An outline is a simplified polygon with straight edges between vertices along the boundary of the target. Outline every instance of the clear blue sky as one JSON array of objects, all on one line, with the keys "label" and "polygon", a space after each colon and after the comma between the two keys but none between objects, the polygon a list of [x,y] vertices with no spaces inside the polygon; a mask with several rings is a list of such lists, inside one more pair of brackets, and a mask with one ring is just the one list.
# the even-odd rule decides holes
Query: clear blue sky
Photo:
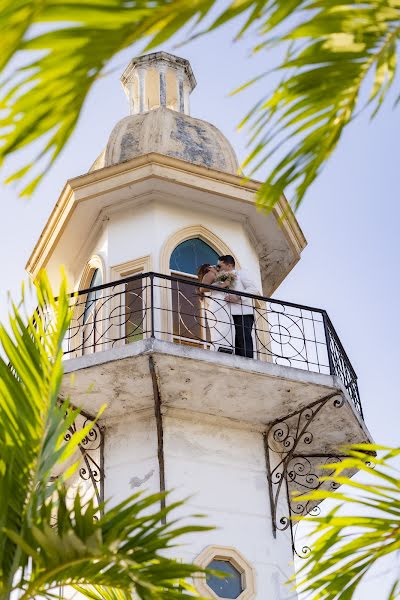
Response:
[{"label": "clear blue sky", "polygon": [[[372,123],[364,115],[349,129],[319,180],[309,192],[297,215],[309,244],[300,261],[276,294],[279,298],[326,308],[357,371],[366,422],[376,441],[384,444],[399,445],[399,396],[396,384],[400,359],[398,344],[400,329],[397,317],[399,302],[399,233],[400,207],[398,196],[398,142],[396,134],[400,117],[400,108],[393,112],[389,103]],[[88,100],[72,140],[42,185],[29,201],[18,199],[16,190],[9,186],[1,188],[2,205],[0,247],[3,257],[0,263],[0,318],[4,319],[7,309],[7,290],[17,295],[24,272],[24,265],[66,180],[85,172],[103,148],[114,124],[128,113],[128,106],[118,79],[129,59],[141,50],[137,48],[123,53],[115,62],[116,71],[96,85]],[[248,90],[243,96],[228,97],[228,92],[259,72],[270,68],[275,57],[267,52],[249,60],[247,43],[231,44],[234,28],[230,27],[176,50],[171,45],[162,48],[190,59],[198,84],[191,101],[191,115],[211,121],[231,140],[241,160],[245,157],[245,133],[238,134],[234,129],[247,109],[258,99],[260,87]],[[368,600],[384,598],[382,590],[388,575],[371,579],[356,599]],[[265,81],[260,88],[267,90]]]}]

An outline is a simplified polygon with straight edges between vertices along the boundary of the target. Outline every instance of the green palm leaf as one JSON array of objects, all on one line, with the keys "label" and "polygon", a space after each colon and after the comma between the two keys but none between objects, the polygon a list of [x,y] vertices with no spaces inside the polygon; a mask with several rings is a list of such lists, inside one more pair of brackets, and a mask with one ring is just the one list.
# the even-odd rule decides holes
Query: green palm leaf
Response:
[{"label": "green palm leaf", "polygon": [[180,538],[190,532],[199,532],[209,529],[201,525],[183,526],[173,520],[173,511],[182,503],[172,503],[160,511],[161,494],[149,496],[133,495],[114,507],[100,506],[77,489],[71,497],[70,479],[79,465],[79,445],[89,433],[93,423],[73,433],[72,425],[80,412],[67,401],[60,402],[59,395],[62,376],[62,342],[71,318],[70,302],[64,281],[57,300],[53,297],[47,278],[43,275],[36,286],[38,308],[32,316],[27,316],[22,306],[13,305],[8,327],[0,326],[0,343],[2,347],[0,358],[0,595],[5,600],[17,594],[25,600],[39,596],[51,598],[61,586],[81,586],[91,598],[92,586],[114,595],[115,600],[136,594],[138,598],[145,600],[193,597],[194,590],[186,581],[200,571],[198,567],[168,558],[168,549],[176,545]]},{"label": "green palm leaf", "polygon": [[[74,129],[87,94],[97,78],[103,74],[109,62],[117,53],[139,41],[149,49],[165,42],[184,29],[184,39],[207,33],[236,18],[239,23],[236,40],[247,34],[254,37],[254,52],[265,51],[277,43],[288,50],[275,72],[282,73],[281,83],[258,102],[242,121],[242,126],[249,126],[249,155],[243,164],[250,167],[250,176],[262,168],[268,175],[259,193],[259,206],[269,210],[288,186],[296,209],[336,147],[344,129],[363,108],[370,106],[373,116],[379,110],[393,82],[397,64],[397,47],[400,30],[400,5],[398,0],[238,0],[227,3],[206,28],[202,24],[217,2],[210,0],[196,0],[191,3],[181,0],[93,0],[64,2],[60,0],[0,0],[0,13],[3,48],[0,69],[5,67],[16,53],[23,62],[4,82],[0,96],[0,107],[4,115],[0,122],[1,139],[0,164],[10,155],[34,142],[40,145],[39,155],[9,177],[8,181],[31,178],[21,193],[30,195],[65,145]],[[37,25],[49,27],[46,33],[37,34]],[[369,85],[368,100],[362,101],[364,87]]]},{"label": "green palm leaf", "polygon": [[[191,4],[181,1],[173,3],[161,0],[87,0],[83,3],[76,0],[65,2],[58,0],[37,1],[39,9],[28,14],[25,22],[20,14],[22,8],[12,0],[3,0],[0,4],[0,19],[3,13],[4,22],[20,19],[23,25],[10,37],[4,58],[5,63],[17,51],[22,51],[23,66],[17,68],[5,82],[0,97],[0,110],[5,111],[0,123],[2,144],[0,148],[0,166],[6,157],[36,141],[40,143],[40,151],[30,163],[10,176],[7,181],[13,181],[26,177],[34,166],[42,165],[38,173],[22,191],[21,195],[31,195],[49,166],[54,162],[74,130],[85,99],[92,85],[101,74],[112,57],[125,48],[153,33],[153,43],[160,43],[170,37],[199,11],[204,16],[212,2],[197,2]],[[32,34],[29,24],[48,24],[49,31],[38,35]]]},{"label": "green palm leaf", "polygon": [[[325,516],[309,517],[304,519],[315,525],[314,536],[311,555],[297,574],[298,588],[312,599],[330,600],[352,598],[361,580],[366,576],[373,565],[386,556],[400,551],[400,480],[395,466],[400,450],[370,445],[361,444],[345,450],[350,456],[341,462],[322,467],[334,470],[333,474],[325,479],[338,485],[346,485],[348,492],[316,490],[300,497],[299,500],[316,501],[330,499],[335,501],[335,508]],[[359,483],[360,476],[355,480],[342,474],[349,468],[356,469],[369,479],[364,483]],[[387,600],[393,600],[398,597],[399,582],[395,581]],[[366,453],[378,451],[378,456],[366,463]]]},{"label": "green palm leaf", "polygon": [[[263,166],[270,172],[260,192],[260,201],[263,207],[271,208],[285,188],[292,185],[294,208],[299,206],[308,188],[319,174],[338,142],[344,129],[362,108],[371,105],[374,115],[379,108],[393,80],[396,68],[396,53],[400,30],[400,6],[388,1],[349,2],[331,1],[301,2],[301,21],[281,35],[279,42],[290,44],[290,52],[277,69],[285,74],[281,83],[273,93],[265,96],[262,103],[249,113],[242,123],[250,126],[254,150],[245,163],[252,166],[253,172]],[[360,103],[360,96],[370,72],[375,73],[369,100]],[[273,18],[268,18],[262,28],[268,33],[275,25]]]}]

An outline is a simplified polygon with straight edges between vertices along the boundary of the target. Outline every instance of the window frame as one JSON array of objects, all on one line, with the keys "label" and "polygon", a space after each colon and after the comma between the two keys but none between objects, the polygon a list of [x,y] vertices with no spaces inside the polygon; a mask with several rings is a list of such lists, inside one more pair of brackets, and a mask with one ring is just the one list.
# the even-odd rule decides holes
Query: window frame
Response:
[{"label": "window frame", "polygon": [[[192,240],[198,240],[212,250],[215,253],[217,261],[220,255],[221,255],[219,251],[208,242],[203,239],[202,237],[198,236],[193,236],[195,237],[190,237],[178,243],[172,251],[170,257],[169,264],[169,268],[171,275],[175,274],[178,276],[191,277],[197,279],[197,273],[190,273],[177,269],[171,268],[171,261],[173,257],[174,252],[183,244]],[[198,267],[202,265],[198,265]]]},{"label": "window frame", "polygon": [[[207,327],[204,312],[204,305],[202,299],[199,297],[199,321],[198,325],[199,329],[199,340],[195,337],[191,338],[180,333],[175,333],[175,324],[176,314],[173,310],[174,307],[173,294],[177,293],[179,299],[179,283],[176,291],[174,288],[174,282],[171,282],[170,290],[171,304],[171,309],[170,314],[172,341],[175,343],[208,349],[211,347],[207,341]],[[171,260],[176,249],[182,244],[190,240],[200,240],[211,249],[215,253],[217,257],[220,255],[219,251],[201,237],[197,235],[198,236],[190,237],[178,243],[172,251],[169,260],[169,269],[171,276],[180,277],[196,283],[197,279],[197,274],[176,270],[171,268]],[[187,302],[191,302],[189,298]]]},{"label": "window frame", "polygon": [[[65,339],[66,346],[64,351],[72,357],[79,357],[91,353],[96,352],[96,343],[93,344],[93,352],[85,352],[85,343],[84,339],[85,331],[88,326],[88,322],[83,323],[83,321],[88,294],[83,301],[84,295],[80,295],[73,299],[74,307],[72,320],[70,326],[70,332],[75,326],[77,329],[77,334],[70,339]],[[78,284],[75,290],[78,291],[89,290],[95,271],[99,270],[101,274],[102,283],[101,285],[105,283],[105,268],[103,258],[99,255],[95,254],[87,261],[84,267]],[[103,324],[101,324],[98,332],[101,338],[103,330]],[[93,311],[90,311],[89,318],[90,318]],[[100,319],[101,317],[101,307],[100,309]],[[93,334],[95,337],[95,330]]]},{"label": "window frame", "polygon": [[[196,275],[170,270],[170,264],[171,256],[175,249],[182,243],[190,239],[199,238],[210,247],[219,255],[230,254],[234,256],[236,262],[237,268],[240,268],[239,262],[228,246],[216,235],[208,229],[202,225],[196,224],[184,228],[177,231],[166,240],[161,250],[160,257],[160,272],[173,276],[181,276],[195,279]],[[172,285],[165,285],[165,289],[162,289],[160,296],[161,306],[167,307],[161,319],[163,332],[173,331],[172,298]],[[198,341],[194,346],[209,349],[209,344]],[[174,341],[174,335],[163,335],[164,339]],[[182,340],[182,343],[191,345],[190,340]]]},{"label": "window frame", "polygon": [[[142,257],[114,265],[110,269],[110,281],[117,285],[118,280],[143,273],[151,271],[151,255],[147,255]],[[116,336],[119,338],[116,342],[112,342],[111,348],[127,345],[128,343],[125,334]],[[145,307],[150,307],[150,289],[147,287],[144,299],[145,301]],[[135,340],[136,343],[149,337],[148,327],[146,327],[141,340]],[[117,310],[118,303],[114,299],[111,312],[112,313],[113,309]],[[111,333],[117,327],[121,327],[123,326],[111,325]],[[148,309],[145,308],[146,313],[144,318],[146,321]]]},{"label": "window frame", "polygon": [[[248,560],[235,548],[215,545],[209,545],[195,558],[195,564],[207,570],[208,565],[214,560],[221,560],[230,562],[241,574],[243,590],[236,600],[252,600],[256,597],[255,574],[254,569]],[[215,600],[228,600],[216,594],[208,585],[205,574],[195,579],[194,584],[197,590],[201,596],[209,597]]]}]

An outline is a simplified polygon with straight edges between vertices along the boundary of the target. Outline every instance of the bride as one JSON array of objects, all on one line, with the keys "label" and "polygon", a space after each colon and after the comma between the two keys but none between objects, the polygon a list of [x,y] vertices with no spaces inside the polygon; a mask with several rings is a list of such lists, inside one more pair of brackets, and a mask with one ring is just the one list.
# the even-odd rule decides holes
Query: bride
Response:
[{"label": "bride", "polygon": [[205,263],[198,268],[198,278],[200,282],[206,285],[214,285],[220,288],[222,291],[210,290],[206,288],[199,288],[204,300],[204,307],[207,323],[210,333],[210,338],[213,350],[233,354],[234,348],[234,328],[231,310],[230,303],[225,301],[225,290],[230,286],[229,281],[216,281],[218,272],[215,266]]}]

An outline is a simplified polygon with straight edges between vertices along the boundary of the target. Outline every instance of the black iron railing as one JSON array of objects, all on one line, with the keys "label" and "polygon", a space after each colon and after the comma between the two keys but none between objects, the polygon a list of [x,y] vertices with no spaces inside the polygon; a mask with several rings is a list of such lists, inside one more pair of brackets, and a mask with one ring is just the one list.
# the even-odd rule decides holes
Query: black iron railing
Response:
[{"label": "black iron railing", "polygon": [[74,307],[72,321],[65,340],[65,357],[76,357],[113,348],[151,337],[204,349],[240,355],[280,365],[294,367],[314,372],[337,375],[343,382],[357,410],[362,414],[356,374],[325,310],[229,290],[231,302],[225,300],[226,291],[214,286],[202,286],[201,291],[198,282],[189,279],[152,273],[145,273],[81,291],[70,297]]}]

